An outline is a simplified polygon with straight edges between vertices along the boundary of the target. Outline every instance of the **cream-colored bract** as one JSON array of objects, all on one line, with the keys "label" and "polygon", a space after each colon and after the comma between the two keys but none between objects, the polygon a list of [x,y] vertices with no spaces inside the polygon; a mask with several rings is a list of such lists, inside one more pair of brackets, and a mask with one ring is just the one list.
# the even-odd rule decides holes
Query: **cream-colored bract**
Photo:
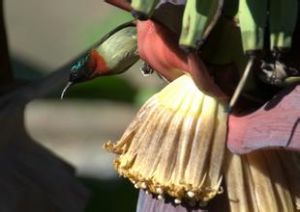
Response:
[{"label": "cream-colored bract", "polygon": [[283,212],[281,211],[292,212],[300,211],[300,157],[299,153],[280,149],[281,150],[265,150],[259,151],[242,156],[234,155],[230,153],[226,155],[226,164],[224,164],[224,175],[227,193],[229,200],[230,211],[257,212]]},{"label": "cream-colored bract", "polygon": [[181,204],[183,201],[193,203],[197,202],[202,206],[217,195],[224,191],[223,199],[227,208],[220,209],[220,211],[242,212],[292,212],[300,210],[300,153],[284,150],[263,150],[242,156],[234,155],[226,149],[227,120],[228,116],[223,105],[213,98],[205,95],[200,91],[188,75],[183,75],[168,85],[160,92],[149,99],[140,110],[117,144],[107,143],[106,148],[118,155],[114,163],[120,175],[129,178],[136,188],[144,189],[148,192],[157,194],[157,198],[163,200],[166,194],[173,196],[175,204]]},{"label": "cream-colored bract", "polygon": [[219,104],[216,99],[205,95],[200,91],[189,76],[185,75],[175,80],[158,93],[148,100],[138,113],[136,117],[117,144],[106,143],[106,148],[119,155],[115,161],[115,166],[119,173],[128,178],[139,188],[145,188],[153,193],[161,195],[167,194],[176,198],[178,202],[183,199],[191,199],[202,202],[206,202],[213,198],[220,190],[220,185],[222,180],[221,169],[225,151],[225,145],[227,126],[227,114],[223,105]]}]

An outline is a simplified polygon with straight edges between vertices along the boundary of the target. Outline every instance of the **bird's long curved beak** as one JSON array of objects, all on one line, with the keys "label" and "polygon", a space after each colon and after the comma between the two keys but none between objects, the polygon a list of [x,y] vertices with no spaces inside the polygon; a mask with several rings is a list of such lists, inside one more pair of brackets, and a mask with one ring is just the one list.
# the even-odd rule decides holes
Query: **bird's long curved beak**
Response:
[{"label": "bird's long curved beak", "polygon": [[68,82],[64,88],[61,94],[60,98],[62,101],[64,97],[66,92],[74,83],[70,81],[68,81]]}]

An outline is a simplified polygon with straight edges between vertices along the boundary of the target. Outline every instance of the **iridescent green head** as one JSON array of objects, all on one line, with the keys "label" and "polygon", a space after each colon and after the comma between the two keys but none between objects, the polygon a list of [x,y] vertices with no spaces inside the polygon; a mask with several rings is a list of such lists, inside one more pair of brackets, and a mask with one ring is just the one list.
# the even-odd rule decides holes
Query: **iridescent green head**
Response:
[{"label": "iridescent green head", "polygon": [[85,81],[91,79],[91,77],[92,71],[89,69],[88,64],[89,59],[90,55],[89,53],[79,59],[71,68],[70,74],[69,77],[69,81],[73,83],[77,83]]}]

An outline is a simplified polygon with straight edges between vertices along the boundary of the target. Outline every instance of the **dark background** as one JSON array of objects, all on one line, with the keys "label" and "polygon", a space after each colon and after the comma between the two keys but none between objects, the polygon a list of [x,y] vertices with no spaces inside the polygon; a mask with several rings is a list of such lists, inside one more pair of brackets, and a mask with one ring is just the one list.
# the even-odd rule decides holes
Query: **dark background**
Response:
[{"label": "dark background", "polygon": [[[139,71],[140,64],[138,64],[123,76],[106,77],[76,86],[68,91],[64,100],[60,101],[59,96],[64,84],[58,84],[54,89],[50,88],[45,97],[32,100],[26,105],[24,115],[25,128],[30,136],[36,141],[51,150],[55,154],[75,167],[78,179],[91,191],[91,197],[86,211],[134,211],[137,199],[137,191],[128,181],[120,178],[113,169],[112,163],[114,156],[102,149],[102,145],[109,140],[116,141],[133,118],[138,108],[145,100],[159,89],[164,84],[155,76],[144,78]],[[83,1],[79,0],[28,0],[24,1],[14,0],[6,0],[4,4],[9,48],[14,74],[18,83],[23,84],[39,81],[62,67],[87,49],[109,30],[130,19],[131,16],[98,0]]]}]

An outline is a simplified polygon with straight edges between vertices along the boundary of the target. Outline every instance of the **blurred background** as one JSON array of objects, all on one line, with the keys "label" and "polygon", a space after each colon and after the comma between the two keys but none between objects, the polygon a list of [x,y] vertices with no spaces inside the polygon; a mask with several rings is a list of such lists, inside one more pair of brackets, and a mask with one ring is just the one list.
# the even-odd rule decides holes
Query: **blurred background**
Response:
[{"label": "blurred background", "polygon": [[[120,76],[106,77],[72,87],[67,93],[63,101],[58,100],[62,89],[51,91],[47,98],[34,100],[27,104],[25,112],[25,124],[30,136],[76,168],[78,178],[92,193],[88,206],[86,211],[134,211],[137,198],[137,192],[131,184],[117,175],[113,168],[112,161],[115,156],[103,150],[102,145],[109,140],[116,142],[133,118],[140,105],[149,97],[160,89],[165,84],[156,76],[144,77],[140,72],[141,63],[137,63],[132,69]],[[28,0],[24,1],[14,0],[5,1],[5,13],[10,52],[15,76],[21,81],[25,82],[38,80],[61,68],[90,47],[106,33],[123,22],[131,19],[130,15],[99,0],[90,0],[86,1],[78,0]]]}]

